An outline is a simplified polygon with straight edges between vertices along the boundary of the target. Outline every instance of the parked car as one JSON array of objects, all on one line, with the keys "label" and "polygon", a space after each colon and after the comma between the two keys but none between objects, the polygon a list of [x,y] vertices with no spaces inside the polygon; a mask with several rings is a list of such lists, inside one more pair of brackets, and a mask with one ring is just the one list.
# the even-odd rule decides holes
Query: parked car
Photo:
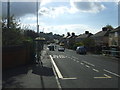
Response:
[{"label": "parked car", "polygon": [[54,51],[55,50],[55,46],[53,45],[48,45],[48,47],[50,51]]},{"label": "parked car", "polygon": [[85,47],[83,46],[78,46],[76,50],[76,53],[81,54],[86,54],[87,52]]},{"label": "parked car", "polygon": [[58,51],[63,51],[64,53],[65,49],[64,47],[60,47],[59,46]]}]

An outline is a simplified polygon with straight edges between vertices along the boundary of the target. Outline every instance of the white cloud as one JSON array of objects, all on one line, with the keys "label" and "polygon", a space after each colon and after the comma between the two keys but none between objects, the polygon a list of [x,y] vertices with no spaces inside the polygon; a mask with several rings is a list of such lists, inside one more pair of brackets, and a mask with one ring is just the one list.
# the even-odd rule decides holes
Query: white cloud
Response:
[{"label": "white cloud", "polygon": [[106,8],[104,5],[99,2],[91,2],[87,1],[89,2],[85,2],[81,1],[83,2],[79,1],[79,2],[74,0],[70,0],[70,3],[71,7],[66,6],[52,7],[44,7],[44,4],[46,4],[45,2],[43,5],[41,1],[41,3],[43,6],[41,6],[39,11],[40,15],[42,15],[54,18],[60,15],[61,14],[68,13],[72,14],[73,13],[79,12],[92,13],[98,13]]},{"label": "white cloud", "polygon": [[94,29],[94,28],[87,25],[79,24],[67,24],[69,25],[64,25],[50,26],[45,26],[44,29],[45,27],[44,32],[50,33],[48,32],[53,32],[54,34],[58,34],[62,35],[63,34],[67,34],[67,32],[73,33],[71,32],[73,32],[77,35],[83,34],[85,31],[89,31],[89,32],[94,34],[95,33],[98,31],[101,31],[98,29]]},{"label": "white cloud", "polygon": [[75,8],[80,12],[94,13],[97,13],[105,9],[106,7],[102,4],[99,2],[91,2],[90,0],[86,0],[88,1],[86,2],[82,0],[79,0],[79,2],[75,0],[71,0],[70,3],[73,9],[74,8]]},{"label": "white cloud", "polygon": [[49,7],[51,8],[42,7],[40,8],[39,13],[42,15],[54,18],[61,14],[66,13],[64,12],[68,12],[69,8],[65,7],[67,6],[62,6],[60,7]]},{"label": "white cloud", "polygon": [[40,2],[40,6],[43,6],[53,1],[51,0],[40,0],[41,4]]}]

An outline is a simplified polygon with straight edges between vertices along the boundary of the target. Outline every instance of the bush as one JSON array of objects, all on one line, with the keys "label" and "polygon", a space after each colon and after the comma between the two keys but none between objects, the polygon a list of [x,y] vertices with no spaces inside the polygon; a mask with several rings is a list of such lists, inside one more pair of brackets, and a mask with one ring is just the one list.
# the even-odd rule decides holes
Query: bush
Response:
[{"label": "bush", "polygon": [[75,43],[73,46],[73,48],[75,51],[78,46],[83,46],[85,45],[81,42],[77,42],[79,43]]},{"label": "bush", "polygon": [[23,30],[21,30],[19,25],[16,19],[12,16],[10,19],[10,25],[9,26],[11,27],[7,27],[6,23],[7,25],[7,20],[6,19],[2,19],[2,42],[3,46],[16,45],[18,45],[22,43],[24,39],[25,39],[23,34],[20,32]]}]

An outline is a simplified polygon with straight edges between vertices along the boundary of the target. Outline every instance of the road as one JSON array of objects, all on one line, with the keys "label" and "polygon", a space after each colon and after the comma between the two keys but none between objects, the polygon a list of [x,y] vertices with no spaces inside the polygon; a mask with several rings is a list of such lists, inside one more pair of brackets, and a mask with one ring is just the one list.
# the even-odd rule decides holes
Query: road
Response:
[{"label": "road", "polygon": [[[56,47],[56,50],[54,51],[49,51],[49,55],[52,63],[53,64],[53,68],[56,76],[56,78],[59,88],[118,88],[118,80],[120,77],[119,73],[118,72],[118,63],[119,65],[117,58],[105,56],[100,55],[96,55],[90,54],[84,55],[76,54],[76,52],[72,50],[66,49],[65,52],[59,52]],[[57,47],[59,47],[58,45]]]}]

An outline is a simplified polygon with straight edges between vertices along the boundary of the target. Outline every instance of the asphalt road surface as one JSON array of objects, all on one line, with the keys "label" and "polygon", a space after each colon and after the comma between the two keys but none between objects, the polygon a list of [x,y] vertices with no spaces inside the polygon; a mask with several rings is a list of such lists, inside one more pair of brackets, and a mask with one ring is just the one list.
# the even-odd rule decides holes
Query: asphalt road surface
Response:
[{"label": "asphalt road surface", "polygon": [[56,78],[59,88],[118,88],[118,80],[120,77],[118,70],[119,63],[118,62],[118,58],[111,57],[100,55],[87,54],[85,55],[76,54],[76,52],[72,50],[66,49],[65,52],[62,52],[58,51],[58,47],[59,47],[58,45],[56,49],[54,50],[56,51],[49,51],[49,55],[52,63],[54,72],[56,76]]}]

